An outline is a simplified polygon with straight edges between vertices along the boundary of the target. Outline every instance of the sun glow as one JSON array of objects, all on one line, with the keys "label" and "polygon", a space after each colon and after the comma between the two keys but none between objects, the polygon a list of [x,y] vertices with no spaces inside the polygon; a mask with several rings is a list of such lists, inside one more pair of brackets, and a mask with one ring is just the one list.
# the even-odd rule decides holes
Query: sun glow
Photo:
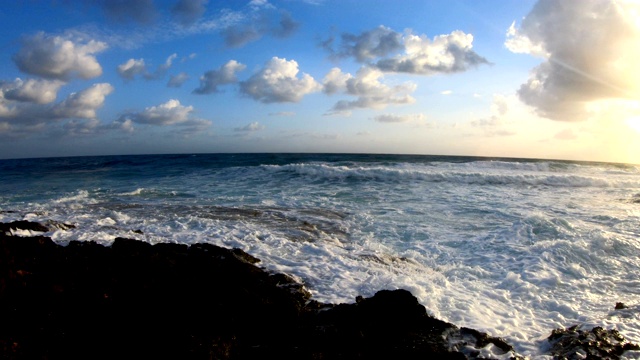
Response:
[{"label": "sun glow", "polygon": [[637,132],[640,133],[640,116],[637,116],[629,118],[626,120],[626,124],[631,128]]}]

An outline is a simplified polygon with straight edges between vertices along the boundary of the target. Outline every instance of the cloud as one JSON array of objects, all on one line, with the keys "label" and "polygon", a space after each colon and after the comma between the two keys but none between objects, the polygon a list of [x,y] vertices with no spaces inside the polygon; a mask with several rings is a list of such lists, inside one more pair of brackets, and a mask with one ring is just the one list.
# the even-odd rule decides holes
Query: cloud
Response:
[{"label": "cloud", "polygon": [[91,119],[96,118],[96,111],[104,105],[104,100],[114,89],[109,83],[99,83],[79,92],[70,94],[68,98],[53,107],[52,111],[58,118],[80,118]]},{"label": "cloud", "polygon": [[146,107],[145,110],[141,112],[124,115],[124,119],[129,119],[136,123],[161,126],[168,125],[173,125],[183,123],[189,121],[189,114],[194,111],[192,106],[182,106],[179,100],[171,99],[165,103],[157,106]]},{"label": "cloud", "polygon": [[173,87],[177,88],[182,86],[189,78],[188,74],[184,72],[180,72],[179,74],[175,75],[171,75],[169,80],[167,84],[168,87]]},{"label": "cloud", "polygon": [[133,123],[146,125],[159,126],[176,126],[177,133],[185,136],[203,131],[211,126],[212,122],[208,120],[204,119],[195,118],[191,116],[194,111],[193,106],[185,106],[181,104],[179,100],[172,99],[164,103],[156,106],[146,107],[143,111],[130,113],[122,115],[109,126],[113,129],[119,129],[126,132],[133,132]]},{"label": "cloud", "polygon": [[157,17],[157,11],[152,0],[97,0],[97,2],[102,8],[106,16],[111,20],[124,23],[132,21],[144,24],[152,22]]},{"label": "cloud", "polygon": [[[96,124],[97,118],[97,110],[103,106],[106,96],[113,92],[113,87],[107,83],[99,83],[76,93],[72,93],[64,100],[56,104],[38,102],[37,98],[32,101],[20,101],[4,98],[4,89],[0,89],[0,124],[2,136],[12,138],[25,137],[48,130],[52,124],[64,121],[71,122],[66,129],[75,134],[87,133],[88,129],[94,127],[90,124]],[[87,122],[75,121],[80,119],[91,120]]]},{"label": "cloud", "polygon": [[473,35],[457,30],[447,35],[438,35],[432,41],[425,35],[418,36],[409,33],[404,36],[404,53],[391,58],[381,59],[375,64],[378,68],[386,72],[394,72],[427,75],[462,72],[482,64],[490,64],[487,60],[476,53],[472,49]]},{"label": "cloud", "polygon": [[333,48],[334,39],[330,38],[322,43],[322,47],[329,50],[333,57],[352,57],[357,61],[379,69],[385,72],[408,73],[412,74],[427,75],[462,72],[476,66],[490,63],[484,58],[472,50],[473,35],[457,30],[449,34],[435,36],[432,41],[425,35],[415,35],[409,30],[402,34],[383,26],[356,35],[352,34],[342,34],[340,46],[337,50]]},{"label": "cloud", "polygon": [[72,119],[63,124],[63,129],[67,135],[74,136],[80,136],[94,134],[100,127],[100,121],[97,119],[79,120],[81,119]]},{"label": "cloud", "polygon": [[250,42],[256,41],[266,35],[271,35],[278,38],[287,38],[296,32],[300,24],[293,19],[290,13],[284,11],[274,12],[275,7],[267,2],[256,5],[252,2],[250,6],[254,12],[243,21],[232,25],[224,29],[222,33],[226,45],[235,48],[241,47]]},{"label": "cloud", "polygon": [[528,80],[518,91],[519,100],[533,107],[538,115],[554,120],[567,121],[581,121],[599,113],[593,111],[595,102],[617,99],[636,101],[640,96],[640,74],[637,70],[637,60],[640,56],[640,28],[638,21],[640,6],[637,2],[589,0],[581,1],[539,0],[517,29],[512,25],[507,32],[506,47],[514,52],[534,55],[546,59],[543,63],[533,69]]},{"label": "cloud", "polygon": [[107,48],[106,43],[93,40],[86,41],[76,40],[67,37],[47,35],[42,32],[23,39],[21,49],[14,55],[13,60],[21,71],[48,79],[66,81],[76,77],[88,79],[102,75],[102,68],[94,56]]},{"label": "cloud", "polygon": [[384,26],[379,26],[378,28],[356,35],[346,33],[341,36],[342,41],[342,45],[340,49],[337,53],[340,57],[353,57],[360,62],[366,62],[373,59],[386,56],[390,53],[403,49],[402,35]]},{"label": "cloud", "polygon": [[127,80],[133,80],[136,75],[142,75],[146,73],[146,66],[143,58],[139,59],[130,59],[126,62],[120,65],[118,65],[117,70],[118,74],[123,78]]},{"label": "cloud", "polygon": [[184,26],[187,26],[192,24],[202,17],[206,10],[206,6],[209,0],[179,0],[174,6],[171,11],[172,14],[177,21]]},{"label": "cloud", "polygon": [[577,138],[578,137],[574,132],[572,129],[566,129],[557,133],[554,137],[555,139],[564,140],[572,140]]},{"label": "cloud", "polygon": [[240,63],[234,60],[230,60],[218,69],[207,71],[204,75],[200,77],[200,86],[192,92],[196,94],[207,94],[219,92],[218,86],[235,83],[238,82],[236,75],[236,73],[245,69],[246,65]]},{"label": "cloud", "polygon": [[418,122],[423,122],[426,120],[426,116],[423,114],[411,114],[405,115],[385,114],[374,116],[374,120],[378,122],[389,123],[397,123]]},{"label": "cloud", "polygon": [[154,72],[149,72],[144,60],[145,59],[130,59],[117,67],[117,71],[120,76],[126,80],[133,80],[138,74],[148,80],[155,80],[164,77],[167,71],[172,65],[173,61],[177,58],[177,54],[174,53],[167,58],[164,64],[159,65]]},{"label": "cloud", "polygon": [[234,128],[234,131],[239,132],[253,132],[262,130],[266,127],[257,122],[253,122],[245,126]]},{"label": "cloud", "polygon": [[494,94],[492,103],[490,109],[492,115],[489,117],[471,121],[470,124],[475,127],[488,128],[495,127],[499,127],[505,125],[505,116],[509,110],[507,98],[503,95],[499,94]]},{"label": "cloud", "polygon": [[445,91],[441,91],[440,94],[443,95],[450,95],[454,92],[450,90],[443,90]]},{"label": "cloud", "polygon": [[315,81],[311,76],[305,73],[299,78],[298,75],[299,71],[298,64],[295,60],[288,60],[276,57],[271,58],[262,69],[247,80],[239,83],[241,92],[254,99],[264,103],[285,102],[299,102],[305,95],[322,90],[322,86]]},{"label": "cloud", "polygon": [[29,79],[25,81],[18,78],[12,83],[0,84],[0,89],[3,93],[3,97],[8,100],[23,102],[29,102],[39,104],[46,104],[55,101],[58,91],[64,82],[57,80],[47,80],[37,79],[39,80]]},{"label": "cloud", "polygon": [[334,93],[340,91],[348,95],[357,96],[357,99],[352,101],[342,100],[337,102],[332,109],[330,113],[342,113],[359,108],[369,108],[380,109],[392,104],[409,104],[415,102],[415,99],[409,95],[416,90],[416,84],[409,82],[398,85],[392,87],[382,83],[379,79],[383,78],[383,74],[379,69],[368,67],[363,67],[357,72],[355,77],[349,74],[345,74],[336,68],[332,69],[325,78],[324,88],[326,93]]},{"label": "cloud", "polygon": [[296,114],[295,112],[287,111],[280,111],[282,112],[270,113],[267,115],[272,116],[283,116],[281,117],[290,116],[295,116]]}]

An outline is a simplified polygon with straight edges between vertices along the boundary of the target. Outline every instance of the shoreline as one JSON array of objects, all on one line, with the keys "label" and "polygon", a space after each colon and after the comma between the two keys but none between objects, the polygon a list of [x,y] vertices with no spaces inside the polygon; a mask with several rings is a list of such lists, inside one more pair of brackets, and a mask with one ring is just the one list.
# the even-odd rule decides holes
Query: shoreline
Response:
[{"label": "shoreline", "polygon": [[[267,272],[255,265],[261,261],[239,249],[227,249],[207,244],[152,244],[118,237],[110,248],[91,242],[72,241],[64,247],[43,236],[21,237],[10,235],[12,230],[37,231],[68,224],[20,222],[0,223],[0,244],[2,260],[0,267],[0,309],[3,321],[0,327],[0,352],[8,359],[44,358],[107,358],[138,357],[220,359],[275,357],[284,358],[398,358],[431,357],[456,359],[481,358],[522,359],[507,342],[472,329],[462,328],[429,316],[426,308],[407,290],[380,291],[370,298],[357,297],[351,304],[326,304],[315,301],[303,286],[286,275]],[[600,357],[618,358],[627,350],[640,350],[637,345],[628,343],[616,330],[594,329],[587,331],[574,328],[552,330],[548,356],[572,358],[582,352]]]}]

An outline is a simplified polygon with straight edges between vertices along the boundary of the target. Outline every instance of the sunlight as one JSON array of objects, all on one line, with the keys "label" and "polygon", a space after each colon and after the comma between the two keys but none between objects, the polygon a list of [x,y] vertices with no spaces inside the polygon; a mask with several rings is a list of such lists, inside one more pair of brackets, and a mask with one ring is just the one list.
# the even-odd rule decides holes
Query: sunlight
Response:
[{"label": "sunlight", "polygon": [[625,121],[628,126],[637,132],[640,133],[640,116],[635,116],[630,118],[629,118]]}]

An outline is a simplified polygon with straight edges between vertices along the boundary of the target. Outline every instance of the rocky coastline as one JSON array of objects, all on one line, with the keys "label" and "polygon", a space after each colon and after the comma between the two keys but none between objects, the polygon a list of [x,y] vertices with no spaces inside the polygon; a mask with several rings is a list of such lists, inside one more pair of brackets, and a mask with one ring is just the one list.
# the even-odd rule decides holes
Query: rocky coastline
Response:
[{"label": "rocky coastline", "polygon": [[[43,236],[13,236],[14,231],[46,232],[53,228],[64,229],[73,226],[51,222],[44,224],[22,221],[0,224],[0,359],[105,359],[109,358],[240,359],[272,358],[289,359],[311,359],[396,358],[468,359],[483,358],[522,359],[505,340],[472,329],[462,328],[432,317],[410,292],[404,290],[380,291],[370,298],[358,297],[352,304],[326,304],[315,301],[304,287],[286,275],[266,272],[258,266],[259,260],[239,249],[228,249],[208,244],[152,244],[119,237],[108,247],[91,242],[72,241],[64,247]],[[572,328],[554,330],[549,337],[549,355],[559,359],[600,358],[618,359],[627,350],[640,350],[638,345],[629,343],[617,331],[598,328],[588,331]]]}]

